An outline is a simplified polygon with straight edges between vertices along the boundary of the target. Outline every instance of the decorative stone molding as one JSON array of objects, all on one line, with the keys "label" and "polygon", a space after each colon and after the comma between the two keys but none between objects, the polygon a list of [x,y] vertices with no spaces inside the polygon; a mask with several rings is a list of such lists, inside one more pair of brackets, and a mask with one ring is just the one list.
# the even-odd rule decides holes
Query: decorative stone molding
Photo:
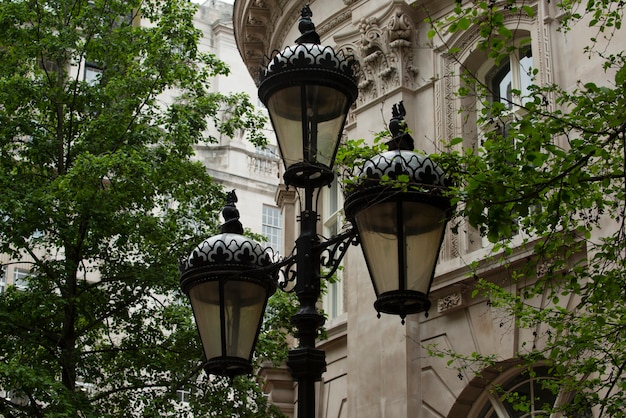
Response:
[{"label": "decorative stone molding", "polygon": [[285,366],[274,367],[270,362],[266,362],[261,365],[259,372],[259,379],[261,383],[263,392],[267,394],[269,401],[288,417],[293,417],[294,413],[295,397],[294,383],[287,367]]},{"label": "decorative stone molding", "polygon": [[323,38],[329,33],[336,29],[337,27],[350,20],[352,16],[352,10],[348,10],[334,17],[330,20],[317,27],[317,31],[319,35]]},{"label": "decorative stone molding", "polygon": [[448,224],[444,238],[440,254],[439,263],[455,259],[460,256],[459,243],[459,234],[451,232],[452,225]]},{"label": "decorative stone molding", "polygon": [[359,106],[370,102],[401,86],[411,89],[417,87],[417,80],[418,70],[414,64],[417,41],[417,32],[410,17],[400,8],[396,8],[385,17],[370,16],[361,20],[358,24],[360,36],[356,44],[356,54],[360,62],[359,83],[360,95],[358,101]]},{"label": "decorative stone molding", "polygon": [[461,292],[459,291],[447,295],[437,300],[437,312],[440,313],[462,306],[463,301]]},{"label": "decorative stone molding", "polygon": [[275,196],[275,200],[278,207],[282,209],[287,205],[293,205],[296,203],[298,196],[294,188],[289,188],[283,183],[278,185]]},{"label": "decorative stone molding", "polygon": [[278,161],[277,160],[256,155],[248,155],[248,169],[250,173],[258,174],[269,177],[278,177],[279,173]]}]

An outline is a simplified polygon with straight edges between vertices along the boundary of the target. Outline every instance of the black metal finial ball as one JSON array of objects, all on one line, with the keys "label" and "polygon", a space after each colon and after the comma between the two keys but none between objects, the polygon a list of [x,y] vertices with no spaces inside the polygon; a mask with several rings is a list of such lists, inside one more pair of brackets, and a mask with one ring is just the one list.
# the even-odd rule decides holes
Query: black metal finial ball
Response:
[{"label": "black metal finial ball", "polygon": [[302,35],[296,40],[296,43],[301,44],[307,43],[314,44],[320,44],[321,42],[319,34],[316,32],[314,23],[313,23],[311,18],[313,14],[308,4],[301,9],[301,17],[298,26],[299,31]]},{"label": "black metal finial ball", "polygon": [[407,128],[404,118],[406,115],[406,110],[401,100],[400,102],[392,106],[392,118],[389,124],[389,129],[392,139],[386,143],[390,151],[397,150],[407,150],[412,151],[414,148],[414,141],[410,134],[406,132]]},{"label": "black metal finial ball", "polygon": [[239,219],[240,216],[235,204],[238,200],[234,189],[227,194],[226,203],[222,211],[222,215],[225,221],[221,228],[221,233],[228,233],[243,234],[243,227]]}]

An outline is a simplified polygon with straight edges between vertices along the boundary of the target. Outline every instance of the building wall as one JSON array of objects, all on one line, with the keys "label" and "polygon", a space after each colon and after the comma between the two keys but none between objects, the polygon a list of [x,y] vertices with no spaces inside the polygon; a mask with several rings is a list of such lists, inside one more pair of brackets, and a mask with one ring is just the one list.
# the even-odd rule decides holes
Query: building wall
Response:
[{"label": "building wall", "polygon": [[[248,141],[246,132],[238,131],[233,139],[222,136],[214,130],[208,132],[216,138],[216,143],[202,144],[196,147],[196,156],[207,168],[212,177],[227,189],[236,189],[238,200],[237,206],[240,212],[242,225],[259,234],[263,233],[262,222],[263,205],[276,207],[275,196],[280,177],[279,160],[275,138],[269,126],[266,133],[269,144],[266,150],[259,149]],[[209,0],[200,5],[194,20],[195,24],[203,33],[200,43],[200,51],[212,53],[229,66],[231,73],[227,76],[218,76],[211,84],[212,91],[222,93],[246,93],[254,105],[259,105],[256,87],[252,77],[248,72],[237,49],[233,33],[232,16],[233,5],[219,0]],[[284,248],[277,248],[277,252],[284,253]],[[259,111],[264,112],[263,108],[259,106]]]},{"label": "building wall", "polygon": [[[486,258],[489,252],[479,234],[469,226],[461,225],[458,234],[447,233],[432,290],[430,316],[412,315],[403,327],[398,318],[385,316],[377,320],[373,304],[375,297],[360,249],[351,250],[345,260],[345,315],[342,321],[329,324],[332,335],[336,326],[341,337],[320,343],[330,360],[320,392],[319,417],[454,417],[477,416],[477,400],[484,400],[484,385],[469,371],[459,371],[445,359],[428,356],[427,346],[465,353],[495,354],[507,365],[529,346],[541,344],[538,330],[521,330],[483,299],[470,297],[473,284],[466,267],[474,261],[480,261],[484,277],[503,285],[509,276],[507,268]],[[347,137],[372,139],[374,133],[384,129],[391,115],[391,106],[402,99],[408,113],[405,119],[413,134],[416,148],[429,152],[441,151],[441,142],[459,136],[465,138],[463,146],[472,146],[479,134],[472,115],[458,113],[461,106],[476,106],[459,100],[454,94],[460,82],[461,62],[478,70],[488,59],[475,50],[476,32],[472,29],[441,39],[428,40],[429,25],[423,22],[426,17],[438,19],[451,12],[454,1],[298,0],[237,0],[234,11],[235,33],[239,50],[251,74],[263,64],[263,56],[293,43],[299,34],[296,28],[300,7],[309,2],[315,24],[323,43],[354,55],[360,61],[359,98],[349,117],[345,132]],[[594,35],[583,23],[566,33],[557,31],[559,17],[555,2],[534,1],[535,17],[521,20],[511,15],[517,29],[525,32],[532,38],[533,66],[539,69],[539,84],[555,82],[572,90],[580,79],[601,84],[610,83],[611,75],[598,70],[601,64],[583,53],[580,44]],[[520,264],[531,254],[520,245],[515,256]],[[446,54],[450,47],[460,47],[460,62]],[[510,285],[512,293],[530,283]],[[614,40],[612,48],[623,49],[624,44]]]}]

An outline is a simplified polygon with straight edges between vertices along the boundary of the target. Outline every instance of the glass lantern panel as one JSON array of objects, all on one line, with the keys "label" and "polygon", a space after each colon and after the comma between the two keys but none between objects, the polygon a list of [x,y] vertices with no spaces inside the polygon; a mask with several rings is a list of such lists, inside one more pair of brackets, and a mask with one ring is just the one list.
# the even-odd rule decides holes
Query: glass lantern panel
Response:
[{"label": "glass lantern panel", "polygon": [[316,162],[328,167],[333,167],[335,153],[340,137],[341,132],[346,115],[346,111],[348,99],[342,92],[332,88],[320,86],[307,86],[307,114],[309,126],[309,147],[314,150],[316,149],[317,153],[311,161]]},{"label": "glass lantern panel", "polygon": [[[355,217],[364,254],[378,295],[389,291],[400,290],[414,290],[427,294],[433,270],[438,254],[441,235],[444,230],[445,212],[428,204],[416,202],[397,202],[391,201],[373,205],[359,212]],[[402,217],[398,216],[397,205],[402,205]],[[399,245],[399,240],[403,235],[405,242]],[[402,263],[402,274],[398,267]]]},{"label": "glass lantern panel", "polygon": [[219,282],[213,281],[211,282],[205,282],[190,289],[189,296],[206,357],[208,359],[222,356],[221,341],[221,333],[220,310]]},{"label": "glass lantern panel", "polygon": [[242,358],[249,359],[254,348],[255,339],[262,319],[265,302],[267,298],[266,290],[261,286],[254,283],[241,281],[231,281],[224,284],[225,312],[226,346],[228,355]]},{"label": "glass lantern panel", "polygon": [[398,266],[398,244],[395,202],[388,202],[371,206],[359,212],[355,218],[363,251],[377,295],[393,290],[397,290],[399,273]]},{"label": "glass lantern panel", "polygon": [[[339,91],[329,87],[313,85],[304,87],[304,101],[303,98],[303,87],[298,85],[285,88],[274,93],[268,100],[267,106],[278,140],[283,160],[287,168],[296,163],[304,162],[319,163],[332,168],[334,154],[345,118],[345,114],[348,98]],[[307,106],[303,113],[303,102]]]},{"label": "glass lantern panel", "polygon": [[252,282],[240,281],[232,281],[224,283],[224,314],[225,344],[226,352],[222,352],[222,325],[220,312],[219,281],[201,283],[190,290],[189,295],[207,359],[223,356],[229,356],[249,359],[253,350],[253,346],[262,317],[265,301],[267,297],[265,288]]},{"label": "glass lantern panel", "polygon": [[438,208],[428,204],[413,202],[405,202],[403,206],[404,216],[404,230],[406,238],[405,252],[407,289],[414,290],[427,294],[440,247],[441,240],[445,225],[445,212]]}]

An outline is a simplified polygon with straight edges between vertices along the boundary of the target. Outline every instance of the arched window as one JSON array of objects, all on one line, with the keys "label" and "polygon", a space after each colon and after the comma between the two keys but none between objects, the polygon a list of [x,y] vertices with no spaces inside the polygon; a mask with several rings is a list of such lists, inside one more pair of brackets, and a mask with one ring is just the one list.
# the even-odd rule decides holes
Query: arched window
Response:
[{"label": "arched window", "polygon": [[[513,366],[518,362],[508,362],[498,373],[494,373],[496,368],[485,370],[484,375],[490,377],[489,382],[484,378],[476,378],[461,394],[449,414],[449,418],[461,416],[472,418],[544,418],[555,416],[571,418],[594,418],[590,408],[586,406],[578,406],[579,411],[575,413],[566,415],[554,415],[550,411],[561,408],[572,402],[573,394],[564,392],[555,392],[546,385],[553,379],[550,375],[548,367],[544,365],[536,366],[530,374],[529,369]],[[477,395],[474,391],[482,386],[481,392]]]},{"label": "arched window", "polygon": [[[547,415],[549,410],[554,406],[558,396],[550,390],[543,387],[542,382],[549,378],[546,367],[540,367],[535,369],[535,376],[529,376],[529,373],[521,373],[511,379],[502,386],[502,393],[495,392],[488,394],[488,400],[482,410],[478,415],[479,418],[520,418],[543,417]],[[516,404],[515,399],[519,399],[523,402],[529,402],[526,406],[529,409],[520,409]]]},{"label": "arched window", "polygon": [[[513,51],[508,58],[503,60],[498,66],[494,66],[487,74],[485,82],[492,96],[492,101],[501,103],[508,109],[513,109],[513,105],[523,105],[528,99],[530,91],[529,87],[532,83],[532,78],[533,62],[532,49],[529,44]],[[517,94],[513,94],[514,90]]]}]

